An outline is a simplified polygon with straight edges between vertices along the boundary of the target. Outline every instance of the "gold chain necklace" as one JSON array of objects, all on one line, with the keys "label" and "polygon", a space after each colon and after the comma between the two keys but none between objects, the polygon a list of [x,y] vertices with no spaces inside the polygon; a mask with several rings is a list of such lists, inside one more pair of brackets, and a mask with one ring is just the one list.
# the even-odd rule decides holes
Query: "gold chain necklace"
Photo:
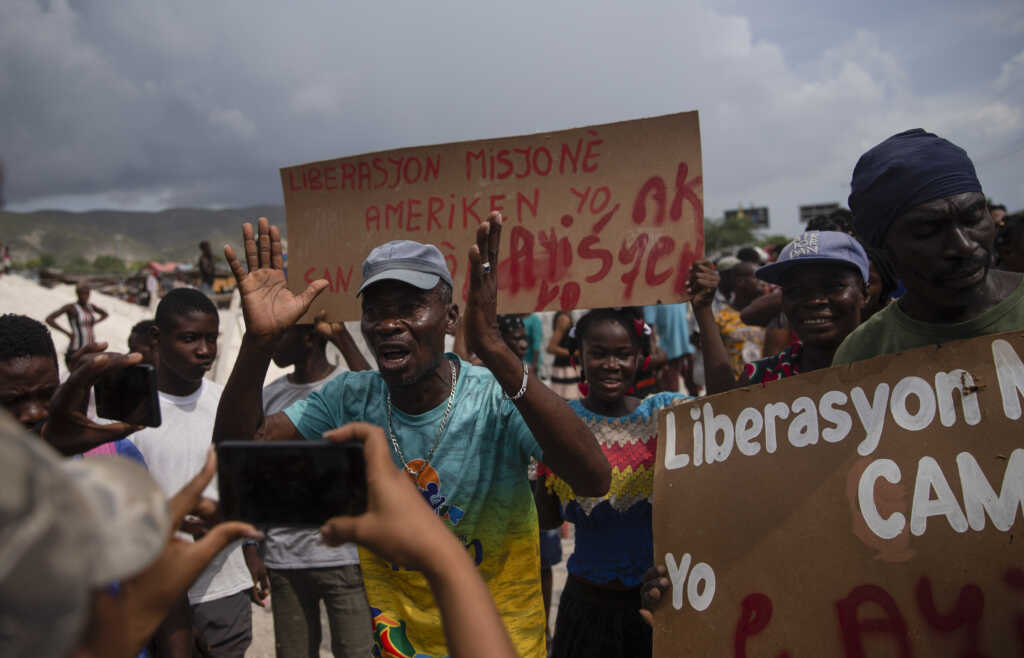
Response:
[{"label": "gold chain necklace", "polygon": [[392,416],[392,401],[390,389],[388,388],[386,404],[388,434],[394,448],[406,471],[415,482],[419,475],[430,462],[444,432],[454,402],[457,380],[457,369],[453,360],[449,358],[449,363],[451,375],[450,392],[445,410],[440,423],[433,445],[419,470],[413,470],[406,459],[397,441],[396,434],[393,427]]}]

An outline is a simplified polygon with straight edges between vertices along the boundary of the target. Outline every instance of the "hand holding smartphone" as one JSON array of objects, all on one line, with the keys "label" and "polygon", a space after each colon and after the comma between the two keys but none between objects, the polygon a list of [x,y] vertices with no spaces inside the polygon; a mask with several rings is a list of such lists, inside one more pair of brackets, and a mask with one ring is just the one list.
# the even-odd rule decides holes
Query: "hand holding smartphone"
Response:
[{"label": "hand holding smartphone", "polygon": [[94,385],[97,415],[101,418],[154,427],[161,426],[161,417],[157,385],[156,370],[151,364],[138,364],[129,366],[103,374]]}]

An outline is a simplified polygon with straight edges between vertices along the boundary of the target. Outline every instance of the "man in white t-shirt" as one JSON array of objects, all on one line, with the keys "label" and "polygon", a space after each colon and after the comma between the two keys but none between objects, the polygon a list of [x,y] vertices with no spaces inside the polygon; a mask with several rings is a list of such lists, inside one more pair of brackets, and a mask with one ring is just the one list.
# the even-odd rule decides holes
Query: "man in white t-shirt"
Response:
[{"label": "man in white t-shirt", "polygon": [[[155,428],[147,428],[132,435],[130,439],[143,455],[151,473],[167,495],[176,493],[201,470],[206,461],[222,387],[204,377],[216,358],[219,319],[216,308],[208,298],[196,289],[170,290],[157,307],[155,333],[159,360],[157,373],[162,424]],[[187,592],[192,628],[198,633],[200,641],[214,657],[243,657],[252,637],[250,593],[254,585],[239,542],[235,542],[219,554]],[[179,648],[185,643],[192,645],[188,622],[172,612],[171,628],[162,629],[169,644]],[[217,500],[216,477],[203,495]]]},{"label": "man in white t-shirt", "polygon": [[[334,547],[324,545],[318,528],[278,528],[267,529],[263,558],[270,575],[276,651],[277,658],[317,658],[321,637],[319,602],[323,601],[327,613],[333,656],[348,658],[369,656],[373,648],[372,618],[363,583],[356,546],[352,543]],[[268,415],[282,411],[298,400],[304,399],[346,369],[341,366],[333,367],[326,358],[326,342],[331,332],[331,323],[320,321],[316,327],[311,324],[294,325],[284,332],[272,358],[279,367],[295,366],[293,372],[277,379],[265,387],[263,393],[264,414]],[[364,358],[353,359],[343,350],[351,370],[368,369]],[[336,328],[347,335],[343,325],[333,323]]]}]

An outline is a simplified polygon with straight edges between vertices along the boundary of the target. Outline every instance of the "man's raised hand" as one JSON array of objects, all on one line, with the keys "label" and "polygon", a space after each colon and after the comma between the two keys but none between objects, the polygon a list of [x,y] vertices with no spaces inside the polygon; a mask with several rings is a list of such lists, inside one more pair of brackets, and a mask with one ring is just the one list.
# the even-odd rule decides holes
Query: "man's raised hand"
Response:
[{"label": "man's raised hand", "polygon": [[276,226],[271,226],[266,218],[262,217],[258,219],[256,236],[250,223],[243,224],[243,245],[248,268],[243,268],[230,245],[224,247],[225,256],[238,284],[247,332],[258,338],[275,341],[282,331],[295,323],[306,311],[317,295],[330,284],[326,279],[315,280],[300,295],[295,295],[288,290],[284,272],[281,240],[280,233]]},{"label": "man's raised hand", "polygon": [[504,345],[497,327],[498,265],[502,219],[501,213],[492,212],[486,220],[478,227],[475,244],[471,246],[469,253],[470,269],[470,277],[467,307],[464,316],[466,341],[469,351],[482,356],[495,346],[499,347]]}]

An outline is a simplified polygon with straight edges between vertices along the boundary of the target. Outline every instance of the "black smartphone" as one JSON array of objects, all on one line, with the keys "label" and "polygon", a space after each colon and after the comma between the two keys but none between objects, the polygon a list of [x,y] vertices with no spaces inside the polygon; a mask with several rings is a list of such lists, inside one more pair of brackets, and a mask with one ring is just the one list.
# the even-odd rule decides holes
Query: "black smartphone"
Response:
[{"label": "black smartphone", "polygon": [[338,443],[317,440],[278,442],[227,441],[217,444],[220,507],[225,520],[240,520],[257,525],[319,526],[332,517],[340,515],[357,515],[366,511],[367,498],[365,461],[362,442]]},{"label": "black smartphone", "polygon": [[161,420],[156,371],[151,364],[137,364],[105,374],[94,386],[97,417],[106,419],[153,427],[160,426]]}]

